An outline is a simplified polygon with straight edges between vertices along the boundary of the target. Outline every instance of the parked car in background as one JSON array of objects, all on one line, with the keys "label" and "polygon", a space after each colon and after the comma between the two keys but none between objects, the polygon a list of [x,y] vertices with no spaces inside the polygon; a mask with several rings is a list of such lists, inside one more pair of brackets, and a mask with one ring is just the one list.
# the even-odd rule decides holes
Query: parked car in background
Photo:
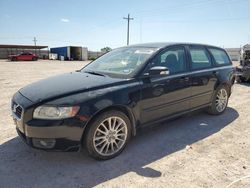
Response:
[{"label": "parked car in background", "polygon": [[11,106],[13,118],[16,125],[17,132],[24,141],[32,147],[47,150],[57,150],[70,151],[85,147],[90,156],[104,160],[112,158],[120,154],[123,150],[131,137],[135,135],[138,128],[182,115],[189,112],[200,109],[206,109],[210,114],[221,115],[226,109],[234,81],[234,70],[231,60],[224,49],[208,45],[183,43],[149,43],[118,48],[100,57],[80,70],[39,81],[23,88],[16,92],[12,99]]},{"label": "parked car in background", "polygon": [[12,61],[20,61],[18,60],[23,61],[34,61],[38,60],[38,56],[35,54],[29,52],[25,52],[17,55],[10,55],[8,59]]}]

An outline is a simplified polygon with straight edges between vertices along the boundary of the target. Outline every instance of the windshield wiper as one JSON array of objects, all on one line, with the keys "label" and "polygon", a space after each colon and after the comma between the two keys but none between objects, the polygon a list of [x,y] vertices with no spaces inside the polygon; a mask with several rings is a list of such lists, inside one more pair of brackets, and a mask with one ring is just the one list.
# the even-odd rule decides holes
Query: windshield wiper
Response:
[{"label": "windshield wiper", "polygon": [[104,76],[104,77],[107,76],[98,72],[92,71],[85,71],[83,72],[95,75]]}]

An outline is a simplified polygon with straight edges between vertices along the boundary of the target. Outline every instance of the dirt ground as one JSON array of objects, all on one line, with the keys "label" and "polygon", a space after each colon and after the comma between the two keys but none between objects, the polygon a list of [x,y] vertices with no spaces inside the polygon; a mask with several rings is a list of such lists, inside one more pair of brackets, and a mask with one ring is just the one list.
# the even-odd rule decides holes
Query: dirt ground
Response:
[{"label": "dirt ground", "polygon": [[84,152],[79,153],[67,152],[47,152],[33,149],[24,144],[17,136],[10,114],[10,100],[13,94],[20,88],[30,83],[56,74],[73,71],[82,67],[87,62],[61,62],[57,61],[19,62],[8,62],[1,59],[0,64],[0,182],[0,188],[15,187],[55,187],[112,187],[191,187],[220,187],[250,187],[250,84],[235,84],[233,93],[230,99],[229,106],[225,113],[220,116],[212,116],[202,112],[197,112],[170,122],[166,122],[156,126],[143,129],[138,132],[137,136],[133,138],[121,155],[111,160],[105,161],[97,161],[87,156]]}]

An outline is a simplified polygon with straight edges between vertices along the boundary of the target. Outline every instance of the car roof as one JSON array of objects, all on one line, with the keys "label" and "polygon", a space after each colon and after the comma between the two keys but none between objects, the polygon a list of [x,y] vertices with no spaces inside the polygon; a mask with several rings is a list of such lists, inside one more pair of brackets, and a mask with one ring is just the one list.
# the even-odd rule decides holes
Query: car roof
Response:
[{"label": "car roof", "polygon": [[179,42],[155,42],[153,43],[147,43],[137,44],[129,45],[129,47],[142,47],[153,48],[157,48],[159,49],[164,48],[169,46],[178,45],[195,45],[208,46],[210,47],[221,48],[216,46],[206,44],[196,43]]}]

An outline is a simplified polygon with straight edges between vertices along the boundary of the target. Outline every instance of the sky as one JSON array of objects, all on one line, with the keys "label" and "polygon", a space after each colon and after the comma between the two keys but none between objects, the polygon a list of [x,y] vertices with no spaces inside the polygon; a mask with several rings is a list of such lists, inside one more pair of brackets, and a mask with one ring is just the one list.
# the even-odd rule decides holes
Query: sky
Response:
[{"label": "sky", "polygon": [[130,44],[144,43],[149,42],[187,42],[204,43],[224,47],[239,47],[250,42],[250,0],[177,0],[173,1],[167,0],[127,0],[125,1],[117,0],[43,0],[39,1],[29,0],[0,0],[0,44],[34,44],[33,39],[35,36],[37,40],[37,45],[48,45],[49,47],[66,46],[84,46],[91,50],[99,50],[104,47],[108,46],[114,48],[126,45],[127,35],[127,21],[123,18],[129,14],[135,19],[130,22]]}]

